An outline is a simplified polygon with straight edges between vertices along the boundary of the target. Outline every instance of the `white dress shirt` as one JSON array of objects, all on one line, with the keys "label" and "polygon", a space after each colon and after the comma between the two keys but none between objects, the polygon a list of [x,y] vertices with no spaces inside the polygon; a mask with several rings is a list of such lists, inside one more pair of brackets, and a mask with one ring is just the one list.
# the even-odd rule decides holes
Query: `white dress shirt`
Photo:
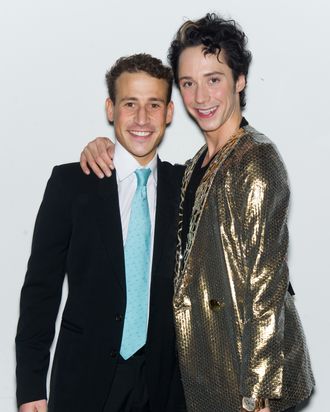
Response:
[{"label": "white dress shirt", "polygon": [[[126,241],[130,216],[131,210],[131,206],[137,185],[137,179],[134,170],[143,168],[133,156],[116,140],[113,160],[116,171],[116,176],[118,188],[119,203],[123,240],[124,246]],[[144,168],[150,168],[151,172],[147,184],[147,192],[148,202],[151,224],[151,240],[149,274],[149,303],[150,301],[150,294],[151,274],[153,250],[155,223],[155,219],[157,190],[157,153],[154,157]]]}]

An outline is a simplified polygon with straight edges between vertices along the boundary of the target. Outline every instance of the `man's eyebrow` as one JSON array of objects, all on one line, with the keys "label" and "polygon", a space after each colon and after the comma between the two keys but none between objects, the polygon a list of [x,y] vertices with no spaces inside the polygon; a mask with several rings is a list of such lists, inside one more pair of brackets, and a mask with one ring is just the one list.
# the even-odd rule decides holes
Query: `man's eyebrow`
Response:
[{"label": "man's eyebrow", "polygon": [[180,79],[178,80],[190,80],[193,78],[189,76],[182,76],[178,78]]},{"label": "man's eyebrow", "polygon": [[[139,99],[135,97],[125,96],[118,101],[122,102],[129,101],[137,102]],[[158,97],[151,97],[147,99],[149,100],[147,101],[152,102],[160,102],[165,103],[165,99]]]},{"label": "man's eyebrow", "polygon": [[148,99],[148,101],[155,102],[165,102],[165,99],[158,97],[152,97]]},{"label": "man's eyebrow", "polygon": [[[215,75],[223,75],[224,73],[220,71],[212,71],[214,72],[210,72],[203,74],[203,77],[207,77]],[[181,80],[191,80],[194,79],[190,76],[182,76],[178,79]]]},{"label": "man's eyebrow", "polygon": [[205,72],[204,77],[207,77],[215,75],[223,75],[224,73],[220,71],[212,71],[214,72],[206,73]]},{"label": "man's eyebrow", "polygon": [[128,101],[135,101],[139,100],[135,97],[125,96],[119,100],[121,101],[119,102]]}]

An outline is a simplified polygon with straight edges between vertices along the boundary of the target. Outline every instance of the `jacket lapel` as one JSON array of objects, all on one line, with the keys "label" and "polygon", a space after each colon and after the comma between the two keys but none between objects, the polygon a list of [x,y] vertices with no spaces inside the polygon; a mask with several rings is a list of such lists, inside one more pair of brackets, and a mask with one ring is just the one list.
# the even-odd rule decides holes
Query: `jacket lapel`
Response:
[{"label": "jacket lapel", "polygon": [[161,258],[164,248],[167,248],[166,241],[168,241],[169,229],[172,225],[176,225],[173,221],[176,217],[177,202],[176,195],[176,186],[177,182],[170,178],[169,174],[162,162],[158,159],[157,171],[158,175],[157,182],[157,200],[155,222],[154,242],[152,268],[152,277],[156,272],[156,270]]},{"label": "jacket lapel", "polygon": [[219,169],[224,162],[233,150],[246,131],[241,127],[231,138],[226,144],[215,156],[211,161],[205,174],[196,192],[194,205],[191,216],[185,251],[181,251],[181,237],[183,221],[183,204],[187,188],[193,171],[198,159],[206,148],[206,144],[200,149],[187,167],[184,176],[182,185],[180,206],[179,209],[179,216],[178,231],[179,235],[176,256],[176,269],[175,267],[176,277],[175,284],[178,285],[178,279],[180,275],[185,272],[186,267],[192,249],[202,213],[211,187],[214,179]]},{"label": "jacket lapel", "polygon": [[[109,270],[115,273],[123,289],[126,290],[125,283],[125,271],[124,256],[122,232],[116,176],[115,170],[113,174],[110,178],[101,179],[98,183],[98,200],[95,213],[102,239],[104,245],[109,259]],[[157,171],[158,175],[157,180],[157,196],[153,253],[152,268],[152,277],[154,276],[160,263],[163,252],[167,247],[169,227],[175,224],[172,220],[176,218],[177,200],[176,186],[177,182],[172,180],[171,174],[158,158]]]},{"label": "jacket lapel", "polygon": [[110,178],[104,178],[98,182],[98,201],[96,213],[96,217],[101,235],[109,260],[109,271],[113,272],[124,290],[125,290],[125,271],[124,258],[123,243],[121,222],[119,205],[118,193],[115,170]]}]

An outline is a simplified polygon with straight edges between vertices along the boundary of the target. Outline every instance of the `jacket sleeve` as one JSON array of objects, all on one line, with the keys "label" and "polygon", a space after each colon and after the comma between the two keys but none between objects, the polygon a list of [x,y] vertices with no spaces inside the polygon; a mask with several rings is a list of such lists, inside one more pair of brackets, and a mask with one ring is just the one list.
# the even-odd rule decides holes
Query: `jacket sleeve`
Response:
[{"label": "jacket sleeve", "polygon": [[43,200],[38,213],[35,225],[31,252],[24,284],[21,292],[20,309],[20,315],[17,329],[16,342],[16,350],[17,366],[16,370],[17,382],[17,399],[18,405],[35,400],[47,398],[46,387],[46,382],[50,353],[50,347],[54,337],[56,319],[61,298],[62,285],[66,269],[66,259],[71,230],[70,203],[61,183],[60,174],[60,167],[55,167],[47,185]]},{"label": "jacket sleeve", "polygon": [[288,243],[287,216],[289,197],[289,190],[286,172],[283,164],[274,146],[270,144],[259,144],[249,153],[245,154],[239,181],[239,205],[241,229],[241,243],[245,283],[244,292],[244,318],[242,334],[242,347],[241,392],[242,396],[258,396],[271,399],[282,397],[283,373],[284,301],[288,286],[287,251]]}]

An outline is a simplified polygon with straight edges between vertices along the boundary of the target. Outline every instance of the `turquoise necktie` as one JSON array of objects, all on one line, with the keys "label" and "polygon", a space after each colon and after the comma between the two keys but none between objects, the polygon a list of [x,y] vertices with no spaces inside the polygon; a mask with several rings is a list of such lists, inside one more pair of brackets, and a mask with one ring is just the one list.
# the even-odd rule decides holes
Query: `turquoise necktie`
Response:
[{"label": "turquoise necktie", "polygon": [[146,186],[151,170],[149,169],[137,169],[135,172],[137,179],[137,188],[132,203],[127,236],[124,249],[125,261],[126,287],[126,294],[127,300],[122,341],[121,344],[120,354],[125,360],[130,357],[146,343],[147,330],[149,275],[151,226]]}]

